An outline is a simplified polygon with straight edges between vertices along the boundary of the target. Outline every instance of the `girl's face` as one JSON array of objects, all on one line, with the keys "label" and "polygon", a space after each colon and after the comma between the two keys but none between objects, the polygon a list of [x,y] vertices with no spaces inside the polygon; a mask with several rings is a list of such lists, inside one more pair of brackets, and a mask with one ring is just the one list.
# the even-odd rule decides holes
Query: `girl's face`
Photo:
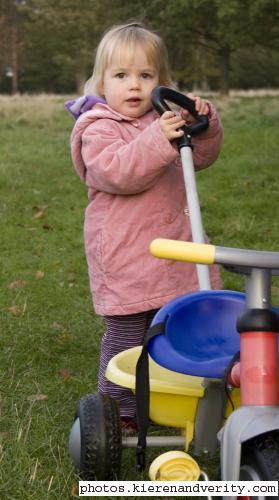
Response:
[{"label": "girl's face", "polygon": [[104,78],[102,88],[102,92],[109,106],[116,111],[123,115],[135,118],[143,116],[146,112],[150,110],[152,106],[150,96],[152,89],[159,84],[158,71],[148,61],[144,49],[138,45],[133,54],[133,58],[122,53],[120,58],[113,57],[111,64],[106,70],[104,74]]}]

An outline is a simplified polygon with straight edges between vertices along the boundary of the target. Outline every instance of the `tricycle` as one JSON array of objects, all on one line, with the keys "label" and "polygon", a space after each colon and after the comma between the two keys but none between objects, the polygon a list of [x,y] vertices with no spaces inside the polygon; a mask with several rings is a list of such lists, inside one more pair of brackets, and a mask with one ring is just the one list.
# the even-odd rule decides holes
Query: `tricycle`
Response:
[{"label": "tricycle", "polygon": [[[279,274],[279,252],[223,247],[205,243],[192,157],[192,137],[204,131],[208,126],[208,118],[195,113],[194,102],[179,92],[163,87],[157,87],[152,94],[153,105],[160,114],[169,109],[167,101],[188,109],[196,119],[195,123],[184,127],[184,136],[178,139],[192,230],[192,242],[158,239],[151,242],[150,251],[157,258],[164,258],[196,263],[200,290],[177,298],[161,308],[154,318],[143,345],[120,353],[109,362],[106,373],[108,380],[136,391],[137,403],[138,436],[122,435],[117,404],[111,397],[98,394],[83,395],[79,403],[70,435],[70,453],[77,471],[84,480],[114,480],[119,478],[122,448],[135,447],[139,472],[145,468],[145,449],[150,446],[181,448],[185,451],[168,451],[153,461],[149,470],[150,480],[196,480],[206,476],[197,463],[188,453],[190,446],[195,457],[205,454],[213,456],[220,447],[220,473],[222,481],[259,481],[279,479],[279,374],[278,348],[279,311],[271,305],[271,276]],[[208,265],[221,264],[227,271],[244,274],[246,282],[245,293],[229,290],[211,290]],[[148,436],[149,420],[159,425],[179,429],[179,435]]]}]

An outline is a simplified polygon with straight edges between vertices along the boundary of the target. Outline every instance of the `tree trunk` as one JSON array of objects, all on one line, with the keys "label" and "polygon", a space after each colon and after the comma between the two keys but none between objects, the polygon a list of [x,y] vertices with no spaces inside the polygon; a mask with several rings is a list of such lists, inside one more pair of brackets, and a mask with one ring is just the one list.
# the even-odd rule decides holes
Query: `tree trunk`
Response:
[{"label": "tree trunk", "polygon": [[230,66],[231,50],[229,46],[225,46],[220,48],[219,52],[220,68],[220,90],[222,95],[228,95],[230,88]]},{"label": "tree trunk", "polygon": [[17,27],[18,26],[14,25],[11,28],[11,55],[12,81],[12,86],[11,90],[12,94],[16,94],[18,91],[18,72],[17,41]]},{"label": "tree trunk", "polygon": [[11,93],[15,95],[18,91],[18,28],[17,24],[18,20],[17,13],[17,5],[15,0],[10,0],[10,3],[8,3],[9,13],[8,17],[8,21],[10,25],[9,32],[10,44],[9,53],[11,73]]},{"label": "tree trunk", "polygon": [[80,95],[84,94],[84,86],[86,82],[87,78],[85,75],[85,72],[81,70],[79,70],[76,75],[76,87],[78,95]]},{"label": "tree trunk", "polygon": [[204,49],[205,41],[203,36],[200,36],[199,44],[196,45],[193,50],[193,70],[194,78],[193,87],[193,91],[205,91],[209,90],[209,88],[206,67],[206,58]]}]

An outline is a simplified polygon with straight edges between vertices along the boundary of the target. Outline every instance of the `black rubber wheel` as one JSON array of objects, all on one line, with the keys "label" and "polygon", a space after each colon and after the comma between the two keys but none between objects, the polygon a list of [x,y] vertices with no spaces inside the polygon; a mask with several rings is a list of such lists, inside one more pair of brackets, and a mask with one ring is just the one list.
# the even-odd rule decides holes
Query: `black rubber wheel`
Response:
[{"label": "black rubber wheel", "polygon": [[[240,481],[279,481],[279,431],[272,431],[254,438],[244,444],[242,450],[240,474]],[[267,496],[263,493],[258,496],[252,496],[249,498],[255,500],[262,499],[274,499],[279,497],[273,497]]]},{"label": "black rubber wheel", "polygon": [[87,395],[81,398],[77,411],[77,417],[80,423],[80,464],[78,473],[83,480],[115,480],[119,477],[121,461],[122,444],[120,420],[117,402],[107,395],[102,395],[97,393]]}]

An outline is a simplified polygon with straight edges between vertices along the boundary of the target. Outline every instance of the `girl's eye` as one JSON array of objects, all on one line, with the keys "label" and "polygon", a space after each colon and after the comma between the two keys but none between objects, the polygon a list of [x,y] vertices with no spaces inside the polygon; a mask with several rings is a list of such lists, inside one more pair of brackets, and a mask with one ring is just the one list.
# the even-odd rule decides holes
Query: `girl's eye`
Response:
[{"label": "girl's eye", "polygon": [[144,79],[152,78],[152,75],[148,73],[143,73],[142,76],[143,80]]},{"label": "girl's eye", "polygon": [[123,72],[119,72],[121,73],[117,73],[116,76],[117,78],[122,79],[125,77],[125,73]]}]

